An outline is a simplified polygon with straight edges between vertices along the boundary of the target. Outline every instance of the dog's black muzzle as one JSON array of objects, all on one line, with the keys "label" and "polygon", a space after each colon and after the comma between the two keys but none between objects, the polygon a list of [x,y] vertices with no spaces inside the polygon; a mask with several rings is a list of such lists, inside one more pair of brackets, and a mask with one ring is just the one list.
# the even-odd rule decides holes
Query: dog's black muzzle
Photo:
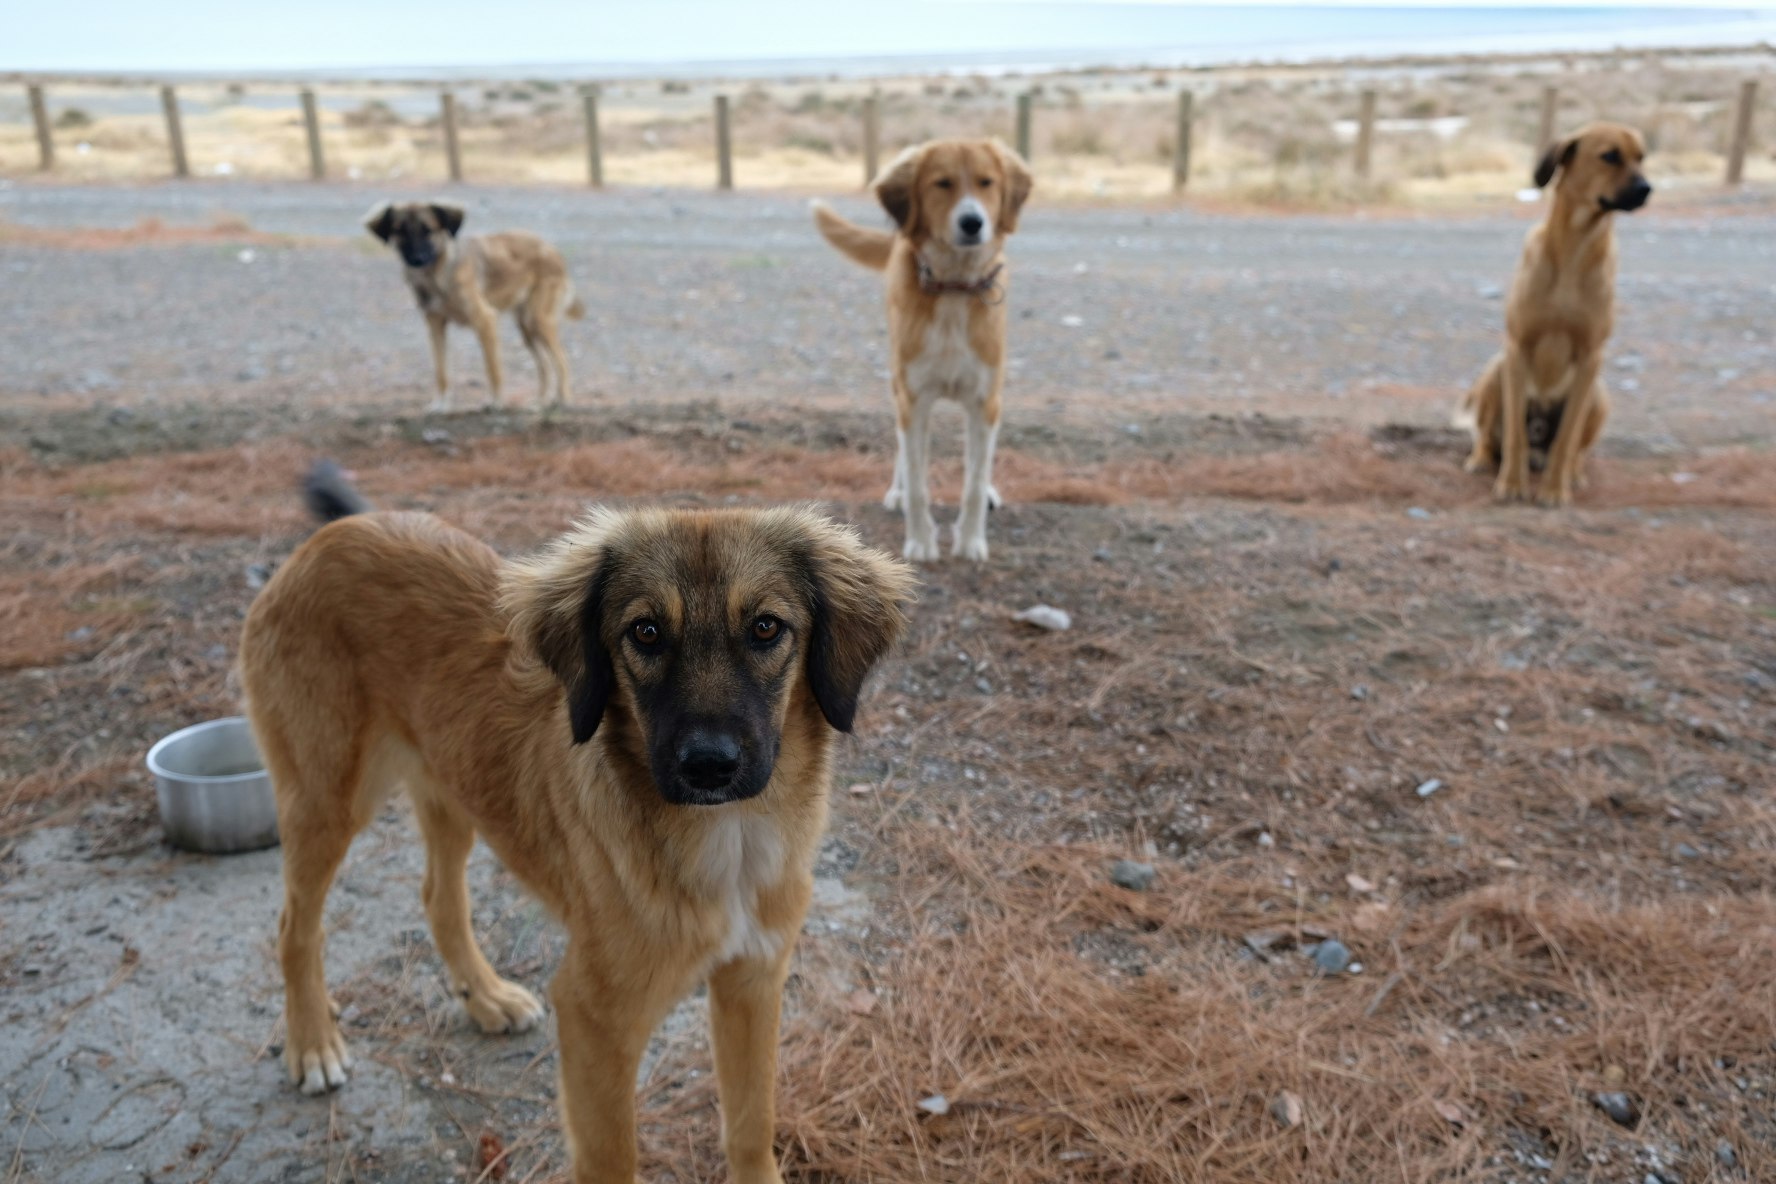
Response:
[{"label": "dog's black muzzle", "polygon": [[1652,186],[1642,177],[1636,177],[1626,186],[1617,192],[1613,198],[1603,199],[1604,208],[1622,212],[1630,212],[1638,209],[1645,205],[1653,190]]},{"label": "dog's black muzzle", "polygon": [[718,726],[704,725],[684,729],[674,741],[656,745],[653,761],[655,780],[663,797],[672,804],[698,806],[719,805],[748,799],[762,792],[770,778],[774,761],[751,751],[734,730]]}]

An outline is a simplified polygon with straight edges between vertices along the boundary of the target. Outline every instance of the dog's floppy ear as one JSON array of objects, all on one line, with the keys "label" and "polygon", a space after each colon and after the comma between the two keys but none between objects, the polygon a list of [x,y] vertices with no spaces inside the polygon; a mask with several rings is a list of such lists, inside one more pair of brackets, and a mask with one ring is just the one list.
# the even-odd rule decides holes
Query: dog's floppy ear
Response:
[{"label": "dog's floppy ear", "polygon": [[429,207],[440,227],[453,237],[456,236],[466,216],[466,211],[458,204],[441,201],[429,202]]},{"label": "dog's floppy ear", "polygon": [[922,232],[922,208],[918,199],[917,184],[919,169],[924,153],[924,146],[916,146],[906,149],[883,169],[872,186],[878,200],[904,234],[911,238],[918,238]]},{"label": "dog's floppy ear", "polygon": [[865,678],[905,633],[907,611],[915,596],[916,578],[909,566],[863,544],[854,531],[810,511],[795,511],[802,535],[813,622],[806,655],[806,675],[810,689],[828,723],[839,732],[851,732]]},{"label": "dog's floppy ear", "polygon": [[509,563],[502,577],[501,604],[508,616],[508,633],[519,646],[527,648],[563,683],[574,744],[585,744],[595,734],[615,685],[615,670],[602,636],[604,593],[610,574],[611,533],[617,515],[608,511],[596,511],[567,535],[553,542],[536,557]]},{"label": "dog's floppy ear", "polygon": [[388,202],[382,202],[372,209],[365,217],[364,224],[367,230],[385,243],[389,241],[396,228],[396,216],[393,204]]},{"label": "dog's floppy ear", "polygon": [[1004,188],[998,225],[1001,233],[1008,234],[1015,232],[1020,211],[1033,190],[1033,177],[1026,163],[1018,153],[997,140],[992,140],[992,148],[999,161],[1004,177]]},{"label": "dog's floppy ear", "polygon": [[1534,174],[1534,182],[1537,188],[1545,188],[1553,178],[1557,169],[1568,166],[1573,162],[1578,146],[1578,139],[1575,137],[1564,142],[1557,142],[1551,145],[1538,164]]}]

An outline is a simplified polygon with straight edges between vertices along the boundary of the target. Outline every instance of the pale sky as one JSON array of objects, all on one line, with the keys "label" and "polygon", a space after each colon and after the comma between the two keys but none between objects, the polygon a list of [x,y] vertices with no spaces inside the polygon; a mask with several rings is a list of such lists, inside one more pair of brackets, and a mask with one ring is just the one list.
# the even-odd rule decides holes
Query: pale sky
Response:
[{"label": "pale sky", "polygon": [[[299,4],[245,0],[74,0],[62,4],[7,0],[0,46],[0,71],[227,71],[587,63],[699,62],[1052,52],[1076,59],[1149,46],[1204,53],[1277,44],[1279,54],[1356,35],[1398,40],[1404,50],[1422,35],[1450,38],[1496,34],[1549,37],[1550,30],[1606,30],[1754,17],[1771,20],[1776,0],[1731,6],[1629,0],[1626,4],[1567,3],[1556,9],[1528,0],[1432,10],[1391,0],[1344,12],[1297,0],[1288,15],[1167,0],[549,0],[307,0]],[[1375,8],[1412,9],[1386,17]]]}]

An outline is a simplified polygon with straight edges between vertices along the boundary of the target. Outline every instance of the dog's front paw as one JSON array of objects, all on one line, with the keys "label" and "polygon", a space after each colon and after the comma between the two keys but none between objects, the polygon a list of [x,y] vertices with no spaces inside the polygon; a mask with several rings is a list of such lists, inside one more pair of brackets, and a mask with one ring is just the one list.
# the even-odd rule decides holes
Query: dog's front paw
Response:
[{"label": "dog's front paw", "polygon": [[1522,479],[1509,477],[1502,473],[1494,483],[1493,496],[1495,500],[1508,502],[1526,500],[1528,495],[1526,484]]},{"label": "dog's front paw", "polygon": [[912,562],[931,562],[939,559],[941,552],[935,536],[935,528],[929,528],[922,534],[908,533],[903,549],[903,557]]},{"label": "dog's front paw", "polygon": [[524,1032],[534,1028],[543,1015],[543,1006],[533,994],[519,985],[496,978],[489,987],[458,990],[466,1008],[482,1031],[491,1034]]},{"label": "dog's front paw", "polygon": [[1464,462],[1463,467],[1466,472],[1473,474],[1486,472],[1492,468],[1492,458],[1486,454],[1477,452],[1469,455]]},{"label": "dog's front paw", "polygon": [[994,486],[988,485],[986,495],[986,503],[989,511],[996,510],[1004,506],[1004,500],[998,490]]},{"label": "dog's front paw", "polygon": [[893,512],[897,512],[903,509],[905,502],[904,490],[898,484],[889,488],[882,499],[882,503],[885,509]]},{"label": "dog's front paw", "polygon": [[428,413],[439,414],[448,414],[452,409],[452,398],[447,394],[442,394],[428,404],[426,409]]},{"label": "dog's front paw", "polygon": [[1545,481],[1536,500],[1542,506],[1548,508],[1566,508],[1573,498],[1571,488],[1563,483]]},{"label": "dog's front paw", "polygon": [[989,553],[989,547],[984,532],[965,536],[958,533],[953,550],[954,557],[979,562],[987,561]]},{"label": "dog's front paw", "polygon": [[318,1032],[312,1035],[303,1035],[293,1032],[287,1042],[284,1055],[286,1065],[291,1081],[306,1095],[320,1095],[345,1084],[351,1060],[344,1041],[330,1015]]}]

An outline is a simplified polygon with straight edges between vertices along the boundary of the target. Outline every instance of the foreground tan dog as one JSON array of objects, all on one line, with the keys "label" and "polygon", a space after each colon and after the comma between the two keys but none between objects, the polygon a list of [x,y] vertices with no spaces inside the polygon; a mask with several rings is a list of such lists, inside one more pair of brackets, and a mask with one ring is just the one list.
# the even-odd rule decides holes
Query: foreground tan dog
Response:
[{"label": "foreground tan dog", "polygon": [[497,315],[511,310],[540,374],[539,402],[566,401],[570,387],[568,362],[559,340],[560,317],[580,319],[585,307],[575,294],[560,253],[535,235],[513,232],[458,238],[465,214],[461,207],[447,202],[380,204],[366,216],[365,225],[374,236],[394,246],[402,259],[404,276],[414,293],[429,329],[438,395],[430,409],[447,411],[452,403],[445,356],[448,324],[466,325],[475,332],[484,358],[492,404],[501,402],[503,382],[497,335]]},{"label": "foreground tan dog", "polygon": [[775,1051],[781,989],[810,895],[812,862],[826,817],[833,731],[850,731],[863,679],[901,634],[914,580],[905,565],[863,546],[851,531],[805,510],[596,513],[533,559],[503,563],[488,546],[426,514],[348,516],[316,532],[275,575],[248,613],[240,659],[250,718],[276,788],[286,888],[278,948],[286,985],[287,1072],[309,1094],[343,1084],[349,1063],[324,983],[322,903],[350,842],[398,785],[410,794],[427,853],[423,904],[453,988],[483,1030],[529,1029],[543,1011],[531,993],[499,977],[475,944],[464,870],[476,833],[569,930],[569,948],[549,991],[558,1015],[562,1114],[576,1182],[635,1182],[634,1085],[648,1036],[678,999],[707,979],[729,1178],[739,1184],[779,1184],[773,1149]]},{"label": "foreground tan dog", "polygon": [[1472,473],[1498,466],[1494,497],[1514,501],[1528,497],[1531,468],[1543,473],[1538,501],[1551,507],[1568,505],[1587,455],[1600,434],[1610,406],[1601,376],[1604,345],[1612,331],[1616,262],[1612,215],[1641,208],[1652,191],[1641,170],[1646,148],[1638,131],[1621,125],[1596,122],[1550,148],[1535,170],[1535,183],[1543,188],[1558,175],[1548,219],[1530,232],[1506,306],[1506,344],[1465,397],[1455,422],[1473,430],[1473,449],[1465,465]]},{"label": "foreground tan dog", "polygon": [[899,228],[894,235],[857,226],[817,201],[814,218],[822,235],[843,253],[863,265],[886,272],[892,387],[897,412],[898,448],[893,480],[883,502],[887,508],[904,510],[906,528],[904,557],[918,561],[937,560],[940,552],[929,497],[929,416],[939,398],[959,401],[966,416],[964,489],[953,554],[978,561],[987,559],[986,512],[1002,503],[991,479],[1005,368],[1007,272],[1002,250],[1033,187],[1024,161],[1001,143],[984,141],[935,141],[906,150],[874,181],[874,193]]}]

